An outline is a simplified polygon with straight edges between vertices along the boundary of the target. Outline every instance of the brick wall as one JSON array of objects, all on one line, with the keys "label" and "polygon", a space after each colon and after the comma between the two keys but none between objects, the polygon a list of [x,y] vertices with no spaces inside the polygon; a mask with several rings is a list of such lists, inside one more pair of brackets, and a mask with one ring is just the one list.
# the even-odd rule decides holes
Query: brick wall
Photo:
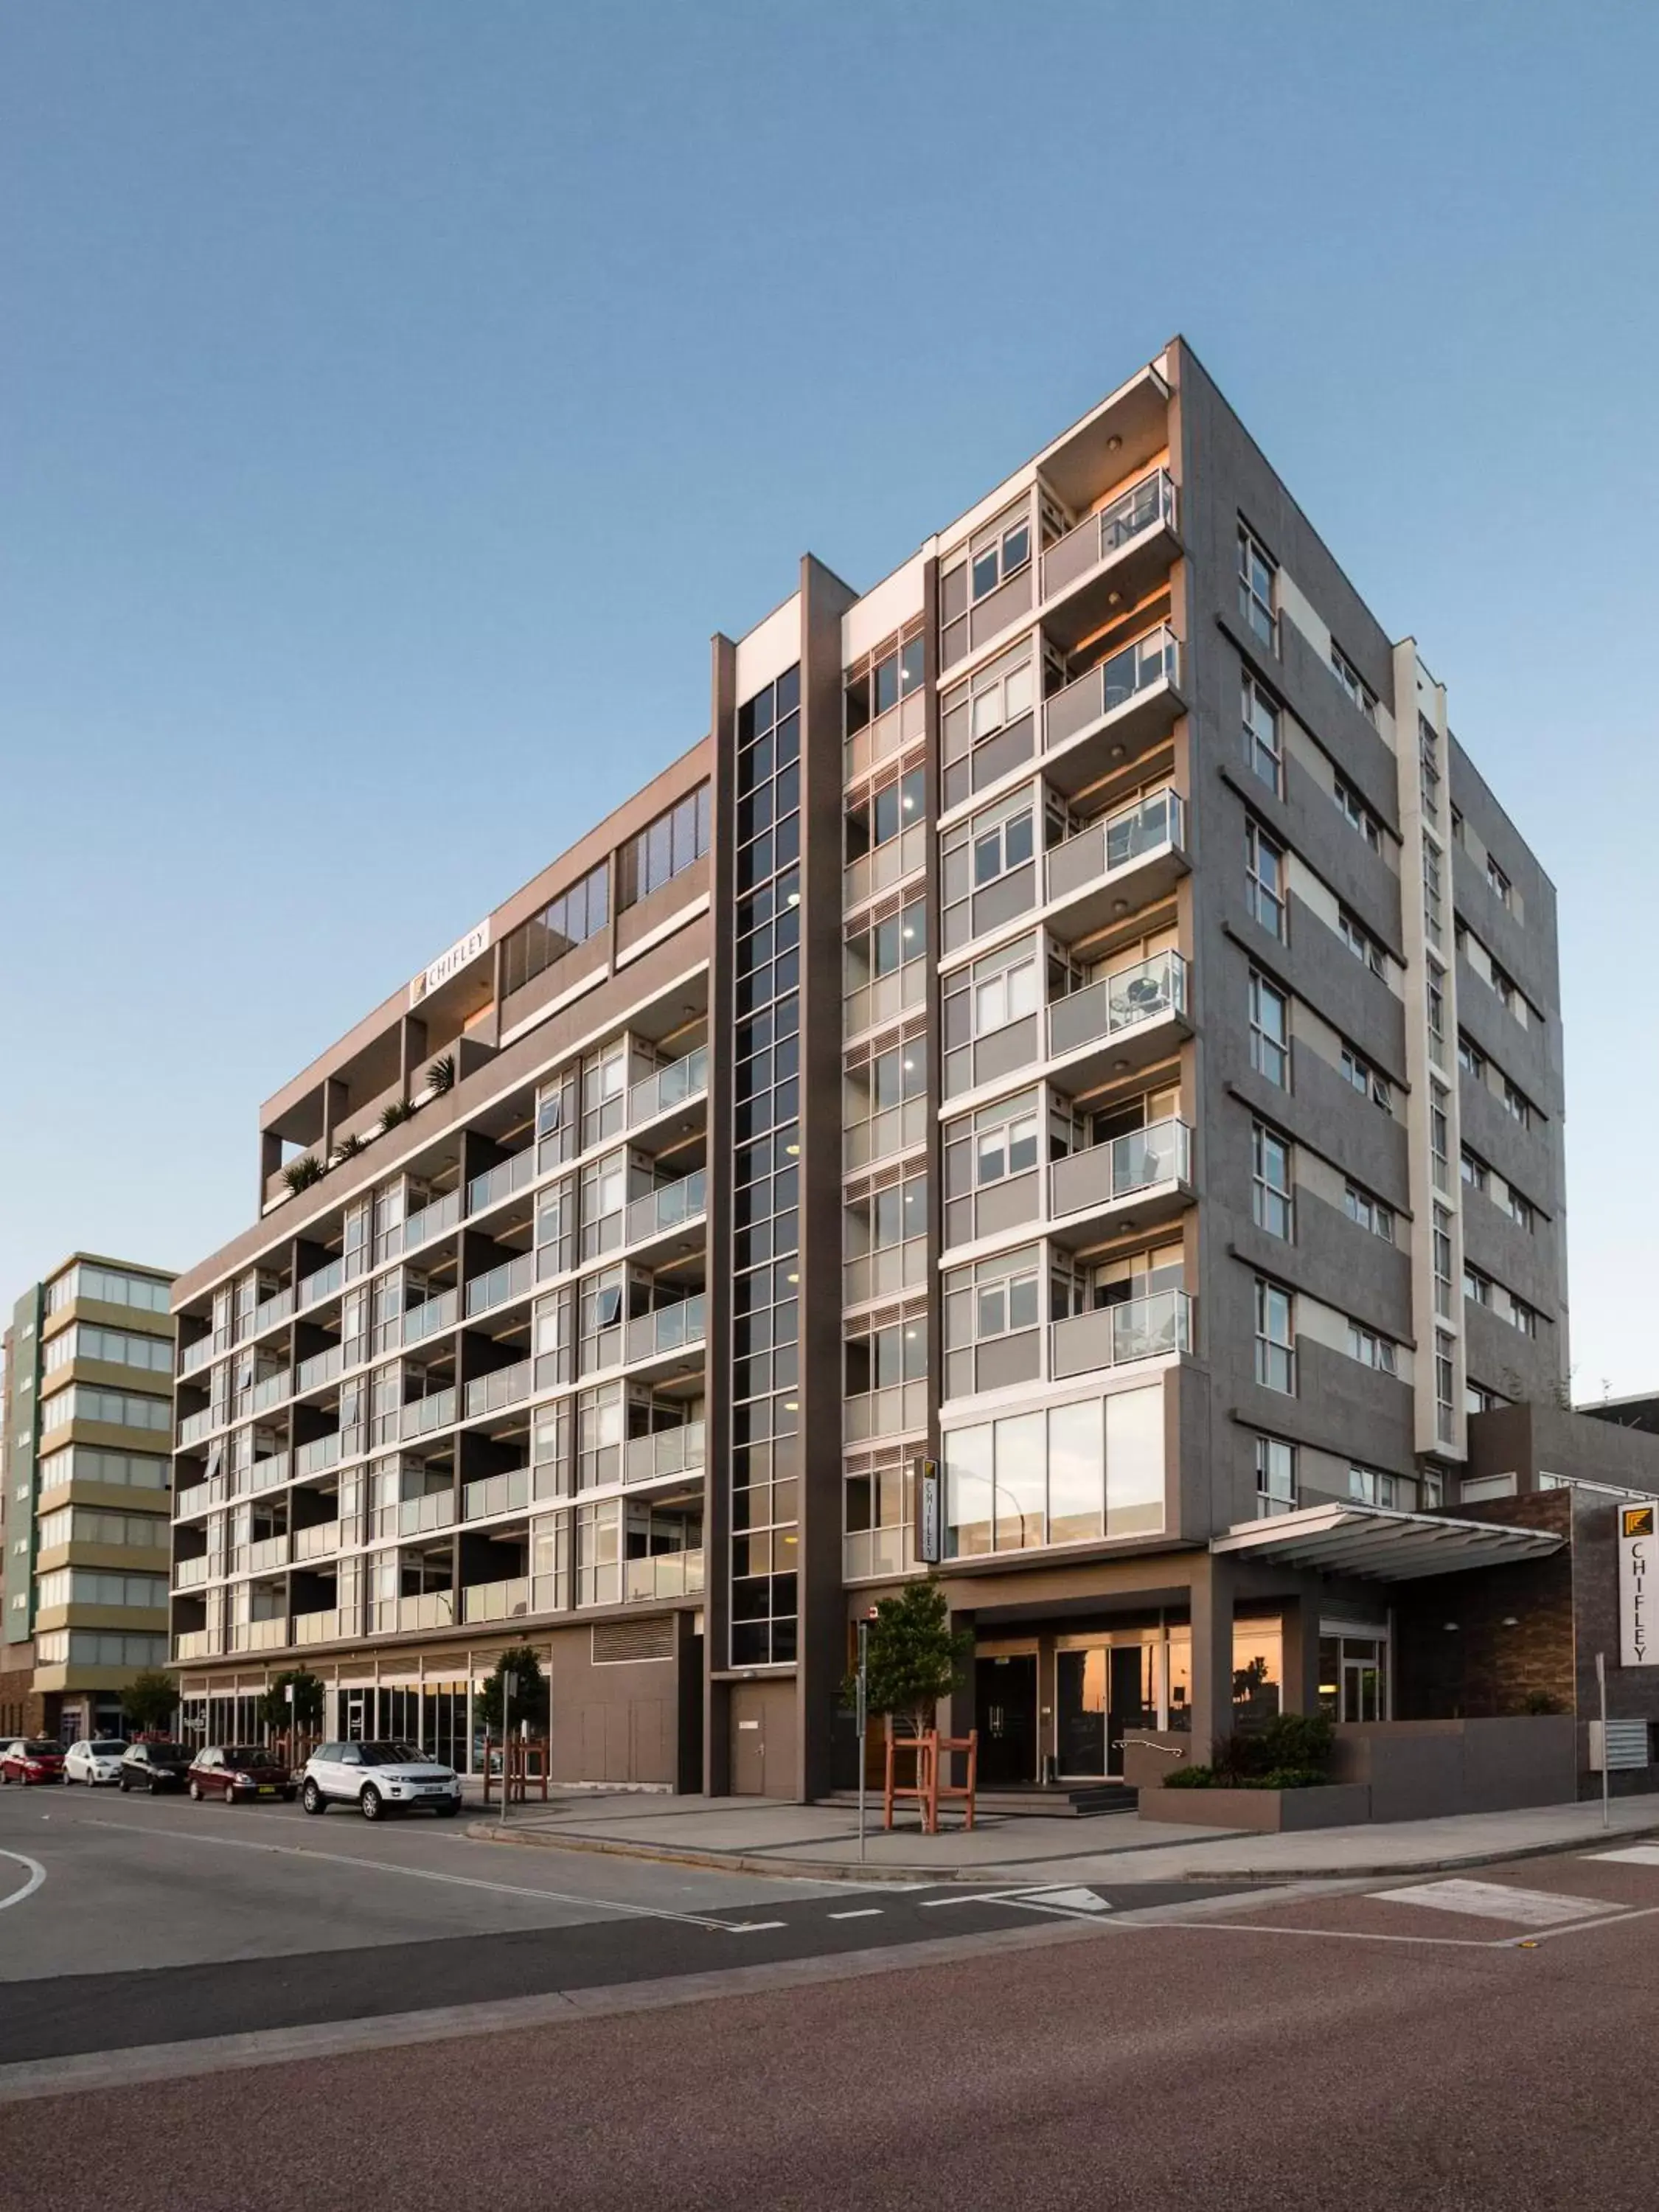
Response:
[{"label": "brick wall", "polygon": [[[1575,1544],[1570,1543],[1545,1559],[1431,1577],[1399,1586],[1395,1600],[1398,1662],[1395,1713],[1401,1719],[1495,1717],[1525,1713],[1530,1698],[1549,1698],[1555,1711],[1571,1711],[1575,1704]],[[1547,1492],[1457,1509],[1457,1517],[1573,1533],[1573,1496],[1567,1492]]]}]

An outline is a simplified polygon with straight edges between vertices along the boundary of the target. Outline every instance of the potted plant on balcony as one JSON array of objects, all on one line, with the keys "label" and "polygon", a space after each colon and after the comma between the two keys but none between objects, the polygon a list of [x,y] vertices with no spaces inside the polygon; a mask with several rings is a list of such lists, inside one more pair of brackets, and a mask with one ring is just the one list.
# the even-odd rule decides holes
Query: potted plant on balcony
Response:
[{"label": "potted plant on balcony", "polygon": [[307,1153],[289,1163],[283,1170],[283,1179],[290,1193],[296,1195],[319,1182],[326,1172],[324,1164],[315,1155]]},{"label": "potted plant on balcony", "polygon": [[382,1132],[389,1132],[413,1119],[416,1109],[406,1098],[389,1102],[380,1116],[380,1127]]},{"label": "potted plant on balcony", "polygon": [[426,1079],[428,1090],[434,1096],[441,1096],[453,1089],[457,1078],[456,1060],[453,1054],[447,1052],[434,1060],[428,1067]]}]

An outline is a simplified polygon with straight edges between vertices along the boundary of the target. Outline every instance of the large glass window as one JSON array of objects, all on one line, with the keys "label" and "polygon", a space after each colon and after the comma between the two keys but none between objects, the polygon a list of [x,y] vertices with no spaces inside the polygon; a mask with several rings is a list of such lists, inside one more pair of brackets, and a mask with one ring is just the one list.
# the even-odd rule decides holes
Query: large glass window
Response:
[{"label": "large glass window", "polygon": [[619,857],[618,907],[624,909],[645,897],[690,866],[709,848],[710,785],[705,781],[623,846]]},{"label": "large glass window", "polygon": [[1295,1510],[1297,1503],[1297,1453],[1295,1445],[1286,1440],[1260,1434],[1255,1438],[1255,1462],[1258,1516],[1267,1517]]},{"label": "large glass window", "polygon": [[148,1372],[170,1375],[173,1370],[173,1339],[79,1322],[46,1340],[42,1360],[43,1372],[51,1373],[76,1358],[137,1368]]},{"label": "large glass window", "polygon": [[44,1303],[46,1314],[52,1314],[78,1297],[164,1315],[170,1310],[171,1286],[167,1281],[103,1267],[91,1262],[78,1262],[47,1285]]},{"label": "large glass window", "polygon": [[946,1555],[959,1558],[1161,1532],[1164,1521],[1164,1393],[1155,1387],[981,1423],[946,1433],[943,1442],[947,1501]]},{"label": "large glass window", "polygon": [[609,921],[609,863],[602,862],[509,934],[503,944],[502,991],[507,995],[522,988],[571,950],[598,933]]}]

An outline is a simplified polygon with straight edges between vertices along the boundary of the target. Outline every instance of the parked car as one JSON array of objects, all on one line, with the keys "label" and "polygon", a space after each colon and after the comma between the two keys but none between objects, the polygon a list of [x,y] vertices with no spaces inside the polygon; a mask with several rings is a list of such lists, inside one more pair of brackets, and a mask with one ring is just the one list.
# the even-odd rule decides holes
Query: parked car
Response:
[{"label": "parked car", "polygon": [[298,1795],[298,1787],[286,1765],[276,1753],[262,1747],[208,1747],[198,1753],[188,1771],[188,1793],[194,1801],[216,1796],[227,1802],[280,1798],[291,1804]]},{"label": "parked car", "polygon": [[124,1739],[80,1740],[70,1746],[64,1759],[64,1778],[65,1784],[82,1782],[91,1785],[112,1784],[119,1782],[122,1759],[128,1747]]},{"label": "parked car", "polygon": [[120,1764],[118,1784],[123,1794],[137,1788],[146,1788],[150,1794],[184,1789],[192,1758],[189,1747],[172,1741],[138,1741],[128,1747]]},{"label": "parked car", "polygon": [[424,1754],[417,1747],[401,1741],[324,1743],[307,1761],[300,1795],[307,1814],[322,1814],[332,1802],[355,1803],[368,1820],[379,1820],[393,1812],[422,1806],[446,1818],[459,1814],[462,1800],[460,1779],[453,1768]]},{"label": "parked car", "polygon": [[63,1751],[60,1743],[50,1739],[13,1738],[0,1747],[0,1784],[16,1782],[24,1786],[40,1783],[62,1781],[64,1770]]}]

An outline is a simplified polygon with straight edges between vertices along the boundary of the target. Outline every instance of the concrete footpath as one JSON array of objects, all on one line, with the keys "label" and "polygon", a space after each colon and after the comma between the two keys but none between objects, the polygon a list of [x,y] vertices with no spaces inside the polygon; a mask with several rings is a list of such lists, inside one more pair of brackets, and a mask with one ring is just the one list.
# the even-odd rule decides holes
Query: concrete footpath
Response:
[{"label": "concrete footpath", "polygon": [[[619,1855],[817,1881],[967,1882],[1152,1882],[1386,1876],[1502,1861],[1592,1845],[1603,1833],[1600,1802],[1270,1836],[1224,1832],[1116,1814],[1093,1819],[984,1815],[972,1833],[955,1826],[930,1838],[913,1821],[889,1835],[879,1830],[879,1802],[872,1807],[865,1862],[860,1860],[855,1808],[838,1803],[801,1805],[761,1800],[554,1790],[547,1802],[511,1807],[504,1830],[495,1814],[474,1820],[471,1835],[527,1845]],[[1659,1833],[1659,1794],[1614,1800],[1608,1832],[1624,1839]]]}]

